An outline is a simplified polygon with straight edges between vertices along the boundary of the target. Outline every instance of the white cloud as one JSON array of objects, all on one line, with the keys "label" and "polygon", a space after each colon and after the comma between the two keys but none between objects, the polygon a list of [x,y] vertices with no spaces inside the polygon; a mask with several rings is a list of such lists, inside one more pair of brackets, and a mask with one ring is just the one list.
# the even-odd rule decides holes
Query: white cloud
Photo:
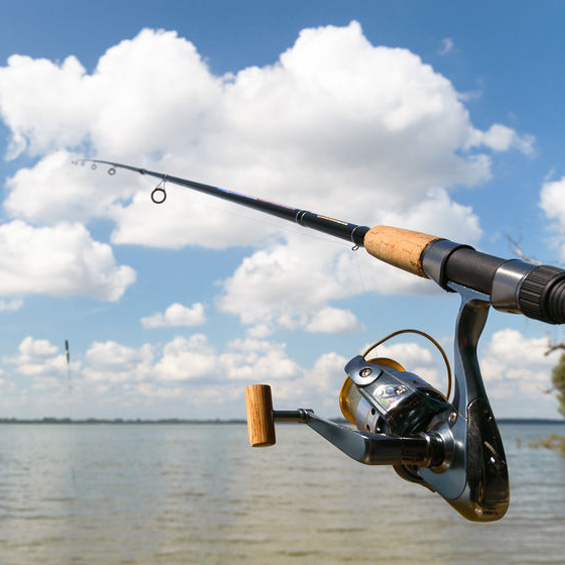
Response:
[{"label": "white cloud", "polygon": [[[79,146],[88,134],[89,116],[88,109],[90,105],[85,92],[88,87],[85,70],[75,57],[69,57],[59,66],[45,59],[33,59],[27,56],[13,55],[8,60],[8,65],[0,69],[0,113],[5,123],[13,131],[8,154],[8,158],[14,158],[26,149],[35,155],[48,151],[55,146]],[[37,105],[32,103],[34,96],[41,100]]]},{"label": "white cloud", "polygon": [[207,377],[215,374],[217,366],[216,350],[209,342],[206,336],[202,334],[196,334],[188,338],[179,336],[165,345],[162,357],[155,367],[156,374],[164,381],[185,381]]},{"label": "white cloud", "polygon": [[11,311],[16,311],[20,309],[24,304],[23,300],[19,299],[13,299],[11,300],[0,300],[0,312]]},{"label": "white cloud", "polygon": [[111,216],[116,205],[129,199],[139,190],[139,180],[134,174],[117,182],[111,182],[112,178],[107,175],[93,173],[92,166],[104,171],[108,168],[85,163],[80,166],[70,166],[77,154],[64,150],[59,150],[44,156],[33,168],[20,168],[6,183],[8,193],[4,203],[4,208],[11,217],[23,219],[37,225],[48,225],[61,222],[86,222],[91,219]]},{"label": "white cloud", "polygon": [[306,312],[319,308],[327,299],[346,296],[346,291],[335,277],[331,277],[326,274],[336,270],[336,258],[334,248],[329,253],[319,241],[307,239],[300,243],[295,238],[292,243],[274,245],[270,248],[255,252],[252,256],[246,258],[231,278],[224,283],[224,293],[219,302],[220,310],[239,315],[243,324],[280,325],[286,327],[304,326]]},{"label": "white cloud", "polygon": [[532,155],[534,152],[534,146],[535,138],[530,135],[520,135],[514,130],[506,126],[499,124],[494,124],[485,132],[477,130],[473,127],[467,143],[469,147],[478,146],[482,145],[490,148],[495,151],[500,152],[507,151],[510,149],[516,149],[527,155]]},{"label": "white cloud", "polygon": [[[287,352],[285,344],[272,340],[247,338],[232,341],[221,349],[215,348],[204,334],[196,334],[188,337],[177,337],[162,346],[145,345],[135,348],[112,341],[92,343],[84,354],[77,353],[77,361],[72,362],[72,388],[68,387],[66,359],[57,347],[47,340],[28,337],[21,342],[15,355],[3,357],[0,386],[15,404],[36,416],[68,415],[69,401],[75,408],[74,417],[87,417],[93,414],[110,417],[244,417],[243,389],[246,385],[264,382],[272,384],[275,407],[283,410],[309,406],[321,415],[332,417],[339,414],[339,391],[345,378],[344,366],[348,360],[332,351],[323,353],[309,366],[299,363]],[[559,354],[544,356],[547,338],[527,337],[512,328],[494,333],[481,349],[480,362],[491,402],[498,417],[558,417],[555,396],[544,392],[550,385],[550,374]],[[376,355],[391,358],[445,392],[445,369],[441,358],[432,347],[404,339],[379,346]],[[21,386],[22,376],[31,379],[31,390]]]},{"label": "white cloud", "polygon": [[452,239],[470,244],[478,242],[482,232],[479,225],[479,218],[475,215],[470,207],[461,205],[451,200],[445,190],[437,188],[429,190],[424,198],[400,212],[384,212],[383,217],[383,225],[399,226]]},{"label": "white cloud", "polygon": [[446,38],[442,39],[442,46],[438,53],[441,55],[446,55],[452,52],[453,52],[454,47],[454,43],[453,39],[448,37],[449,38]]},{"label": "white cloud", "polygon": [[483,369],[486,377],[491,381],[503,379],[518,375],[513,370],[519,368],[532,370],[534,365],[537,371],[546,371],[555,364],[555,356],[545,356],[548,346],[548,338],[525,338],[518,330],[508,329],[496,332],[492,337],[483,357]]},{"label": "white cloud", "polygon": [[501,358],[512,359],[512,362],[517,364],[524,363],[529,363],[533,361],[540,362],[541,359],[545,359],[544,364],[551,365],[555,362],[544,354],[548,348],[548,338],[527,338],[521,334],[517,330],[507,329],[495,333],[489,346],[488,353]]},{"label": "white cloud", "polygon": [[304,372],[297,363],[288,357],[283,344],[261,340],[248,339],[246,340],[236,340],[230,343],[225,351],[221,356],[219,362],[228,379],[242,379],[248,382],[261,382],[273,380],[294,380]]},{"label": "white cloud", "polygon": [[565,176],[558,180],[545,182],[542,188],[540,204],[542,208],[551,219],[558,219],[565,227]]},{"label": "white cloud", "polygon": [[119,299],[127,287],[135,281],[135,271],[127,266],[117,266],[110,245],[93,241],[88,232],[81,224],[59,224],[52,227],[35,228],[18,219],[0,226],[0,296],[32,294],[47,294],[59,296],[90,296],[103,300],[114,301]]},{"label": "white cloud", "polygon": [[565,260],[565,247],[562,235],[565,231],[565,176],[560,179],[544,183],[540,195],[540,205],[543,210],[549,219],[554,221],[559,234],[555,239],[555,243],[561,248],[561,257]]},{"label": "white cloud", "polygon": [[[1,70],[0,110],[16,144],[40,154],[88,143],[96,154],[112,159],[133,159],[138,165],[156,165],[174,173],[257,193],[266,198],[311,207],[328,206],[323,212],[334,215],[343,212],[344,187],[355,186],[356,198],[347,201],[351,220],[376,222],[381,214],[376,209],[399,214],[406,206],[426,199],[429,188],[481,182],[490,176],[489,155],[465,155],[464,148],[483,146],[503,151],[519,144],[521,137],[509,128],[496,124],[484,133],[472,127],[467,112],[451,83],[407,50],[372,46],[357,23],[347,26],[306,29],[273,66],[245,68],[233,76],[213,77],[193,45],[173,32],[144,30],[136,37],[108,50],[91,76],[71,57],[62,64],[16,56]],[[193,218],[180,234],[177,222],[155,221],[154,207],[145,206],[146,198],[108,205],[108,196],[102,197],[106,214],[116,222],[115,242],[175,246],[197,243],[227,246],[250,242],[237,221],[235,227],[222,220],[223,213],[201,214],[202,201],[178,199],[168,216]],[[38,218],[60,217],[61,209],[54,205],[55,196],[17,174],[10,185],[10,211]],[[64,163],[39,163],[39,172],[57,183],[63,192],[72,189],[64,178]],[[48,80],[54,94],[38,99],[34,93]],[[91,190],[92,214],[101,214],[101,203]],[[162,88],[173,81],[176,88]]]},{"label": "white cloud", "polygon": [[[559,353],[545,355],[548,344],[548,337],[528,337],[514,329],[508,328],[494,333],[479,346],[479,363],[489,397],[495,413],[500,418],[506,417],[521,418],[541,417],[554,418],[558,416],[555,395],[546,392],[551,386],[551,369],[556,364]],[[387,357],[397,361],[408,371],[415,373],[444,393],[447,389],[446,370],[441,357],[430,344],[423,347],[418,343],[401,338],[400,342],[393,341],[380,346],[370,356]]]},{"label": "white cloud", "polygon": [[21,343],[19,347],[20,355],[20,360],[24,360],[26,362],[32,359],[40,361],[53,356],[57,352],[58,348],[46,340],[35,340],[31,337],[26,337]]},{"label": "white cloud", "polygon": [[[528,338],[515,329],[505,329],[494,333],[489,343],[484,345],[480,361],[483,375],[495,412],[501,417],[540,417],[540,413],[547,418],[555,418],[557,414],[557,404],[554,395],[547,394],[551,381],[551,370],[557,361],[557,354],[545,355],[548,344],[548,337]],[[509,412],[510,405],[515,412]]]},{"label": "white cloud", "polygon": [[[342,245],[321,239],[304,237],[300,234],[288,234],[284,243],[273,242],[244,260],[231,277],[224,281],[222,293],[218,301],[218,309],[238,316],[244,325],[259,326],[261,335],[267,335],[278,328],[307,328],[311,331],[320,331],[320,311],[324,311],[327,319],[330,313],[337,314],[337,309],[327,304],[332,301],[344,299],[366,291],[375,291],[387,294],[399,293],[430,292],[433,287],[426,281],[395,269],[374,259],[363,252],[360,258],[354,255],[349,245]],[[338,332],[352,330],[356,322],[349,316],[340,313],[339,324],[332,324],[326,327],[326,331]],[[360,268],[362,268],[363,284],[359,284]]]},{"label": "white cloud", "polygon": [[67,366],[65,355],[58,353],[58,348],[47,340],[37,340],[28,335],[20,344],[18,350],[18,354],[11,357],[5,357],[4,362],[15,367],[16,372],[20,375],[45,378],[66,376]]},{"label": "white cloud", "polygon": [[214,104],[219,91],[219,80],[211,75],[193,45],[172,32],[144,30],[133,40],[125,40],[108,50],[100,60],[93,74],[89,76],[75,57],[69,57],[60,65],[47,60],[15,55],[8,59],[8,65],[0,70],[0,113],[12,132],[10,157],[14,157],[26,149],[33,154],[47,153],[62,146],[72,148],[89,142],[99,151],[109,153],[115,158],[129,157],[173,147],[183,150],[201,133],[203,110]]},{"label": "white cloud", "polygon": [[[278,327],[321,328],[319,312],[337,312],[331,302],[361,292],[352,282],[353,260],[343,250],[296,233],[286,223],[184,190],[172,190],[167,202],[158,208],[149,201],[149,180],[123,171],[113,177],[67,166],[73,152],[86,147],[91,154],[230,188],[362,224],[392,223],[474,244],[481,234],[477,215],[454,201],[448,191],[454,186],[478,184],[490,178],[492,151],[532,151],[533,139],[499,123],[482,132],[473,126],[461,98],[450,81],[406,49],[372,46],[356,21],[344,27],[329,26],[302,30],[297,40],[273,65],[247,68],[221,77],[212,74],[192,43],[172,32],[148,30],[107,50],[91,75],[71,56],[61,64],[14,55],[0,71],[0,114],[11,132],[11,157],[23,153],[41,157],[35,166],[18,171],[7,183],[6,211],[14,218],[13,231],[19,219],[60,232],[63,226],[104,217],[115,224],[111,243],[177,248],[189,245],[217,248],[263,243],[224,281],[219,306],[257,329],[252,334],[265,336]],[[20,293],[37,292],[85,294],[115,301],[135,279],[131,268],[116,265],[109,246],[92,241],[85,232],[80,239],[93,260],[74,273],[61,257],[69,253],[67,242],[43,251],[53,262],[49,272],[38,273],[29,266],[6,285],[11,289],[26,281]],[[421,292],[424,286],[407,275],[375,263],[366,290],[384,293]],[[341,314],[341,329],[354,325]],[[46,83],[51,86],[45,96],[36,96]],[[165,318],[145,323],[171,323]]]},{"label": "white cloud", "polygon": [[183,392],[181,388],[163,388],[150,383],[141,383],[129,390],[149,399],[154,402],[164,400],[177,399],[183,397]]},{"label": "white cloud", "polygon": [[355,315],[350,310],[346,310],[330,307],[325,307],[312,315],[312,317],[305,327],[306,331],[314,333],[318,332],[323,333],[345,333],[354,331],[360,329],[360,324]]},{"label": "white cloud", "polygon": [[346,377],[344,369],[348,359],[333,352],[321,354],[311,369],[305,371],[304,378],[286,391],[287,399],[306,407],[312,407],[317,412],[330,416],[341,415],[339,408],[339,393]]},{"label": "white cloud", "polygon": [[164,313],[156,313],[150,316],[141,318],[141,324],[144,328],[149,329],[164,327],[195,326],[204,324],[206,320],[205,316],[204,307],[201,303],[195,303],[190,308],[179,303],[174,303],[166,309]]},{"label": "white cloud", "polygon": [[112,383],[121,382],[138,381],[152,377],[154,357],[152,345],[146,344],[138,348],[134,348],[122,345],[114,341],[94,342],[85,353],[85,366],[83,370],[84,377],[89,381],[94,381],[100,383],[108,382]]}]

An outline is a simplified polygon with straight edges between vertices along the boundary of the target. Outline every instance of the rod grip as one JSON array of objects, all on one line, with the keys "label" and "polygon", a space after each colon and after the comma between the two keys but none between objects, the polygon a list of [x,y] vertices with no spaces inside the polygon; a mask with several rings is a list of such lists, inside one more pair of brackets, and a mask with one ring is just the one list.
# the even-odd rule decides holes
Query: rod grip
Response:
[{"label": "rod grip", "polygon": [[276,442],[271,386],[260,383],[259,385],[252,385],[245,388],[247,419],[249,442],[252,447],[265,447],[274,445]]},{"label": "rod grip", "polygon": [[430,243],[442,238],[414,231],[387,226],[378,225],[370,229],[364,237],[364,246],[371,255],[387,263],[416,275],[427,278],[422,266],[422,261],[424,252]]}]

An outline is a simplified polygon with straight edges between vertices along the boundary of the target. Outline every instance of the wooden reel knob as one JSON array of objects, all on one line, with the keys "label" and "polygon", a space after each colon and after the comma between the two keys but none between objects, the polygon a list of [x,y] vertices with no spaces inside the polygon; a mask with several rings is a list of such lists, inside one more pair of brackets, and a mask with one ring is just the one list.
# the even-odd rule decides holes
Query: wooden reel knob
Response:
[{"label": "wooden reel knob", "polygon": [[245,390],[248,432],[250,445],[253,447],[265,447],[274,445],[276,441],[271,387],[268,385],[261,384],[248,386]]}]

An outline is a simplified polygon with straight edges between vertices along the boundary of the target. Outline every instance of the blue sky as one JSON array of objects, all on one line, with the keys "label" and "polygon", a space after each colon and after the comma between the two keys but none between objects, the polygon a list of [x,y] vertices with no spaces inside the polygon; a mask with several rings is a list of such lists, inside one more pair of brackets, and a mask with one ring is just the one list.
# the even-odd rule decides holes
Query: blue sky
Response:
[{"label": "blue sky", "polygon": [[[103,171],[71,166],[71,160],[85,156],[143,166],[368,225],[387,223],[455,239],[500,256],[513,256],[508,236],[518,240],[527,255],[558,264],[564,260],[565,191],[563,90],[564,42],[560,28],[565,10],[560,2],[478,2],[463,5],[450,2],[99,2],[94,5],[0,1],[0,176],[4,188],[0,234],[0,414],[5,417],[243,417],[243,387],[256,382],[271,382],[280,409],[307,405],[328,416],[336,416],[344,363],[373,341],[406,326],[430,332],[450,351],[458,300],[382,265],[339,241],[180,189],[170,188],[167,202],[158,208],[150,203],[151,181],[121,170],[112,178]],[[543,392],[558,354],[543,356],[548,340],[561,341],[561,330],[521,317],[492,312],[481,345],[481,363],[496,414],[506,417],[557,417],[555,398]],[[443,389],[446,381],[437,354],[410,336],[381,350]],[[64,340],[70,341],[72,362],[70,383],[64,353]]]}]

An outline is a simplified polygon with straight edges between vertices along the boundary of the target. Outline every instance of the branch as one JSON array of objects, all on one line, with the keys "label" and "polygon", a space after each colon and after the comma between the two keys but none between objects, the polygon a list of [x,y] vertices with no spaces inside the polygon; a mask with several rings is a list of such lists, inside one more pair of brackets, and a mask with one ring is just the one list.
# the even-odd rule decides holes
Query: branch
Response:
[{"label": "branch", "polygon": [[525,261],[537,265],[541,265],[543,262],[531,258],[524,253],[520,246],[518,241],[514,240],[510,235],[506,235],[507,239],[511,244],[516,255]]},{"label": "branch", "polygon": [[548,343],[547,348],[544,354],[544,356],[548,356],[550,354],[554,351],[560,349],[565,350],[565,342],[562,341],[562,342],[554,344],[549,340],[548,339]]}]

